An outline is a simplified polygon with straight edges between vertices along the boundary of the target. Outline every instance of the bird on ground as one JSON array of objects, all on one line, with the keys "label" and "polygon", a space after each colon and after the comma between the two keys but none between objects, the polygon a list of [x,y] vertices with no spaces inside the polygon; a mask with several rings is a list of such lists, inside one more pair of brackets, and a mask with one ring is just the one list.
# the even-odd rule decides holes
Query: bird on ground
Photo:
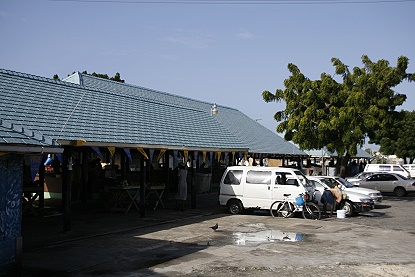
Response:
[{"label": "bird on ground", "polygon": [[215,231],[218,229],[218,224],[217,223],[215,224],[216,225],[209,227]]}]

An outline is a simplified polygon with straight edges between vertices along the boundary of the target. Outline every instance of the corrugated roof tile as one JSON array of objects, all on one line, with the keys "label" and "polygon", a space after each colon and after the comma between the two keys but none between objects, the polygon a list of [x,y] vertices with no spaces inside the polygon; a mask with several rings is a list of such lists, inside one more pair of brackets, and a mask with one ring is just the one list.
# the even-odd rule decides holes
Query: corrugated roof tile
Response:
[{"label": "corrugated roof tile", "polygon": [[[8,119],[12,122],[18,122],[22,125],[53,137],[53,139],[70,140],[83,139],[83,136],[88,136],[91,141],[119,143],[131,143],[133,137],[135,143],[196,147],[207,145],[218,148],[241,149],[245,148],[244,144],[216,121],[204,112],[151,99],[146,99],[138,95],[122,95],[96,89],[87,89],[81,86],[26,74],[21,74],[5,70],[0,70],[0,88],[2,100],[11,95],[10,100],[0,103],[1,118]],[[202,132],[198,132],[199,125],[210,130],[210,136],[201,136]],[[35,134],[34,140],[46,139]],[[195,132],[196,136],[189,136],[189,132]],[[8,79],[7,83],[2,81]],[[37,113],[33,114],[34,109]]]},{"label": "corrugated roof tile", "polygon": [[[236,109],[218,105],[219,114],[210,116],[211,103],[204,102],[146,88],[102,79],[79,73],[69,76],[65,82],[8,70],[0,69],[0,96],[3,100],[0,104],[0,119],[19,124],[16,134],[24,134],[29,137],[28,141],[34,141],[40,143],[53,143],[52,139],[70,140],[87,139],[92,142],[127,143],[213,148],[236,149],[248,149],[254,153],[288,154],[301,155],[305,153]],[[16,135],[12,138],[20,140]]]},{"label": "corrugated roof tile", "polygon": [[[227,139],[233,139],[236,137],[243,142],[246,147],[248,147],[250,152],[257,153],[283,154],[296,155],[305,155],[306,153],[298,149],[295,145],[286,141],[281,137],[239,111],[229,107],[218,105],[219,113],[211,118],[217,121],[231,134]],[[79,80],[77,81],[87,88],[111,91],[118,95],[127,95],[131,97],[141,97],[150,101],[159,101],[166,104],[181,107],[186,107],[193,110],[209,114],[212,103],[205,102],[175,95],[168,93],[128,84],[116,82],[79,73],[75,73],[76,78],[66,79],[68,81]],[[198,131],[206,134],[205,130],[209,132],[208,126],[197,127]]]}]

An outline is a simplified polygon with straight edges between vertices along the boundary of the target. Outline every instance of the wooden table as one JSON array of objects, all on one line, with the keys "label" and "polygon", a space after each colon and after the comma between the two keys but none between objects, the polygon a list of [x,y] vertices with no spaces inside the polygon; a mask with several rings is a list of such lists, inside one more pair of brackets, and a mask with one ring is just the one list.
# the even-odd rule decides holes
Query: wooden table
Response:
[{"label": "wooden table", "polygon": [[112,199],[109,199],[113,204],[109,211],[120,211],[126,214],[130,211],[131,207],[134,206],[138,212],[140,207],[136,204],[140,202],[139,201],[140,189],[139,191],[140,186],[109,186],[105,188],[110,192]]},{"label": "wooden table", "polygon": [[43,187],[23,187],[22,204],[22,214],[27,213],[25,212],[31,211],[35,216],[39,215],[33,204],[36,199],[39,198],[39,204],[40,208],[42,205],[41,201],[44,201],[44,194],[43,196],[44,191]]},{"label": "wooden table", "polygon": [[151,185],[146,187],[146,201],[147,205],[151,206],[149,203],[149,201],[153,199],[150,198],[150,195],[154,194],[156,197],[157,198],[152,200],[156,201],[155,202],[153,209],[154,210],[156,210],[159,204],[164,208],[165,208],[162,198],[164,191],[166,187],[165,185],[155,185],[153,186]]}]

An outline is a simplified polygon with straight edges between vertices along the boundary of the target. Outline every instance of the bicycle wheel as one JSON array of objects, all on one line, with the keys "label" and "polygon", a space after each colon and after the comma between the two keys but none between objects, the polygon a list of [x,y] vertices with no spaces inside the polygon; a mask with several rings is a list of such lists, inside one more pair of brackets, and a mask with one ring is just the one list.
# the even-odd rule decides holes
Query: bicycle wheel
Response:
[{"label": "bicycle wheel", "polygon": [[[290,202],[277,202],[276,207],[272,208],[271,209],[271,213],[273,214],[274,218],[275,216],[280,217],[290,218],[294,216],[294,205]],[[275,203],[274,201],[274,203],[273,206]]]},{"label": "bicycle wheel", "polygon": [[273,216],[271,217],[276,217],[280,216],[278,214],[278,207],[281,202],[277,201],[273,202],[270,208],[270,214]]},{"label": "bicycle wheel", "polygon": [[303,206],[302,213],[304,219],[308,219],[319,220],[321,219],[321,212],[319,206],[314,203],[310,202],[306,202]]}]

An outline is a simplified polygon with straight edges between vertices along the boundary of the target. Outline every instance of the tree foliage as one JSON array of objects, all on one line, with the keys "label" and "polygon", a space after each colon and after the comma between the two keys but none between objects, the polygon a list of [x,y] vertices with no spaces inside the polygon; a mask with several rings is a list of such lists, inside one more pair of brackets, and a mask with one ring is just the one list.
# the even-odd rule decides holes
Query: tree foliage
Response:
[{"label": "tree foliage", "polygon": [[[122,80],[120,76],[120,73],[117,72],[114,77],[109,77],[108,74],[104,74],[92,72],[94,73],[88,75],[90,75],[96,77],[110,80],[123,83],[126,81],[124,80]],[[53,77],[54,80],[59,80],[59,77],[56,73]],[[85,74],[88,74],[86,70],[81,73]],[[76,72],[72,72],[73,75]]]},{"label": "tree foliage", "polygon": [[[366,137],[374,138],[378,130],[390,125],[394,117],[396,107],[400,105],[406,100],[406,96],[395,92],[393,88],[406,79],[412,80],[413,76],[407,73],[408,59],[402,56],[398,58],[396,67],[390,66],[388,61],[384,60],[373,62],[365,54],[362,58],[363,68],[355,67],[350,71],[349,67],[337,58],[332,58],[332,63],[335,68],[335,77],[322,73],[319,80],[311,80],[304,75],[296,65],[289,63],[287,68],[291,74],[284,82],[285,89],[277,89],[274,94],[265,90],[262,95],[266,102],[276,102],[285,101],[286,105],[285,109],[277,112],[273,117],[280,122],[277,127],[277,131],[284,134],[284,138],[299,145],[300,149],[319,149],[325,146],[332,152],[336,151],[338,155],[346,157],[343,162],[347,163],[347,159],[357,153],[357,146],[362,146]],[[335,78],[343,80],[338,83]]]},{"label": "tree foliage", "polygon": [[[124,79],[123,81],[120,76],[120,73],[117,72],[114,77],[110,77],[106,74],[102,74],[93,72],[93,73],[89,75],[100,78],[107,79],[119,82],[124,83]],[[82,73],[89,74],[86,71]]]},{"label": "tree foliage", "polygon": [[393,124],[384,129],[379,131],[376,135],[379,139],[380,145],[380,152],[386,155],[396,155],[400,158],[404,159],[409,158],[412,162],[415,158],[415,111],[410,112],[408,111],[401,111],[396,117]]}]

